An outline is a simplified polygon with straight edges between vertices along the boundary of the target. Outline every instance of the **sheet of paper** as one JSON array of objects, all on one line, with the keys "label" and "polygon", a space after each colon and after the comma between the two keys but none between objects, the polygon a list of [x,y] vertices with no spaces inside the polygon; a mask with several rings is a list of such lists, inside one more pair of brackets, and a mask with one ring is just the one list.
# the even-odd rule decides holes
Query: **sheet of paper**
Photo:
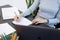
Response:
[{"label": "sheet of paper", "polygon": [[5,34],[7,35],[16,31],[14,28],[7,23],[2,23],[4,24],[0,24],[0,34],[6,33]]},{"label": "sheet of paper", "polygon": [[21,21],[15,22],[17,21],[13,21],[13,24],[20,25],[28,26],[28,25],[32,24],[32,22],[26,18],[23,17],[19,20]]},{"label": "sheet of paper", "polygon": [[2,13],[3,19],[10,19],[14,18],[14,17],[16,14],[19,15],[18,9],[15,7],[9,7],[7,8],[2,8]]}]

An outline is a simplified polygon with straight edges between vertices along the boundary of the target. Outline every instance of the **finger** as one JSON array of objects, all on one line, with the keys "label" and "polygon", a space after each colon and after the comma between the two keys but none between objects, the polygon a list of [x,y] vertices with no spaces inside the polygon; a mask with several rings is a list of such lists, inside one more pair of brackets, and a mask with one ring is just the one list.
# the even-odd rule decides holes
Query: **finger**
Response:
[{"label": "finger", "polygon": [[39,21],[35,21],[33,23],[35,24]]},{"label": "finger", "polygon": [[38,21],[34,24],[39,24],[39,21]]},{"label": "finger", "polygon": [[19,14],[21,15],[18,15],[17,19],[20,20],[22,18],[23,14]]},{"label": "finger", "polygon": [[18,22],[21,20],[19,19],[14,20],[17,22]]},{"label": "finger", "polygon": [[17,18],[17,17],[16,15],[14,18],[15,22]]},{"label": "finger", "polygon": [[14,18],[15,19],[13,20],[18,22],[20,20],[19,17],[15,16]]},{"label": "finger", "polygon": [[32,21],[34,24],[37,20],[38,19],[33,19]]},{"label": "finger", "polygon": [[31,22],[36,23],[36,21],[34,20]]},{"label": "finger", "polygon": [[32,23],[34,23],[34,20],[32,20]]}]

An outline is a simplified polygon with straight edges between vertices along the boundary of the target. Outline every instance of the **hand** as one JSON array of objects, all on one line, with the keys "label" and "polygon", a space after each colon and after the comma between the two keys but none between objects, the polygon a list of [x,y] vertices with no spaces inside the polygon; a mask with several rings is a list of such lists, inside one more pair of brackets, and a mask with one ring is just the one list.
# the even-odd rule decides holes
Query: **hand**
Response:
[{"label": "hand", "polygon": [[24,14],[20,14],[20,15],[14,17],[14,20],[18,22],[23,15]]},{"label": "hand", "polygon": [[36,24],[43,23],[47,23],[49,21],[46,19],[40,18],[36,18],[31,21]]}]

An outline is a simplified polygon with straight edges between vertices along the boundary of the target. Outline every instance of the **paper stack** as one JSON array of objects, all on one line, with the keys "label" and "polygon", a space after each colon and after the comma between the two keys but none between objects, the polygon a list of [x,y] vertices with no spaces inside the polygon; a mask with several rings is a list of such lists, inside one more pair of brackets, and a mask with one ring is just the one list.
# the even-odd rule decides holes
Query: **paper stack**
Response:
[{"label": "paper stack", "polygon": [[0,24],[0,35],[6,33],[4,34],[8,35],[16,31],[14,28],[7,23],[2,23],[4,24]]}]

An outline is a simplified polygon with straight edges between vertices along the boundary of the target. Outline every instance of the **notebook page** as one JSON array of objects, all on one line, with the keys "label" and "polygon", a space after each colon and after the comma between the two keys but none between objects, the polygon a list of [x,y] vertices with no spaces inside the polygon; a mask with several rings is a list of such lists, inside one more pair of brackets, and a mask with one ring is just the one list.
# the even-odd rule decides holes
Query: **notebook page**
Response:
[{"label": "notebook page", "polygon": [[23,17],[19,20],[21,21],[16,22],[18,21],[13,21],[13,24],[20,25],[28,26],[28,25],[32,24],[32,22],[26,18]]},{"label": "notebook page", "polygon": [[7,35],[12,33],[16,31],[14,28],[7,23],[2,23],[4,24],[0,24],[0,34],[6,33],[5,34]]}]

